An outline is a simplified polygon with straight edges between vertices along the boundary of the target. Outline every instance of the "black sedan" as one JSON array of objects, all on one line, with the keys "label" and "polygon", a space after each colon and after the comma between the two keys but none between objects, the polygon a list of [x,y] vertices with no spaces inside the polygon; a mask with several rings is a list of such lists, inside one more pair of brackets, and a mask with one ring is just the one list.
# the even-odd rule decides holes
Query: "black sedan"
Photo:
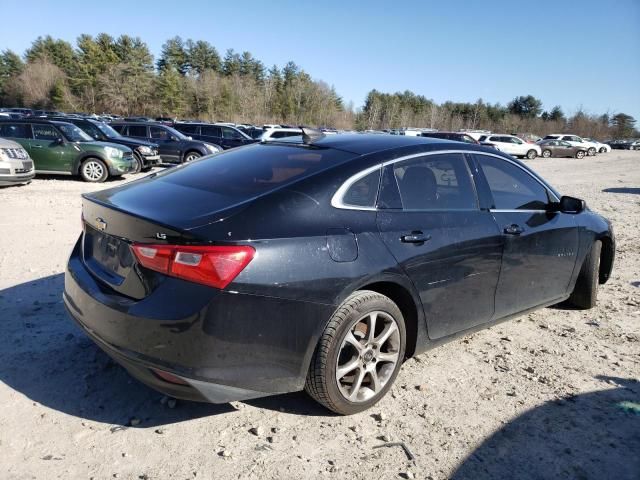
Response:
[{"label": "black sedan", "polygon": [[304,136],[235,149],[111,189],[83,195],[83,231],[69,259],[65,279],[64,301],[71,316],[100,347],[140,380],[158,390],[178,398],[219,403],[305,389],[312,397],[336,413],[349,414],[364,410],[381,399],[390,388],[404,360],[454,338],[538,308],[568,300],[581,309],[595,306],[598,286],[610,278],[616,242],[609,221],[587,209],[582,200],[561,195],[524,164],[493,149],[439,139],[380,135],[323,135],[306,132]]}]

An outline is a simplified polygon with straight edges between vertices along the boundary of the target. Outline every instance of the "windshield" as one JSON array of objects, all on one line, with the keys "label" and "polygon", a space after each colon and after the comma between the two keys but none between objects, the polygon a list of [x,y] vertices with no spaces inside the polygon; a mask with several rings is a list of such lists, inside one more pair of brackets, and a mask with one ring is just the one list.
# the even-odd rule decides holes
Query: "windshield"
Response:
[{"label": "windshield", "polygon": [[59,129],[68,140],[74,142],[88,142],[93,141],[93,138],[86,133],[78,127],[74,125],[68,124],[58,124],[57,126]]},{"label": "windshield", "polygon": [[96,123],[97,128],[106,136],[110,138],[117,138],[121,137],[121,135],[109,125],[99,122],[101,123]]}]

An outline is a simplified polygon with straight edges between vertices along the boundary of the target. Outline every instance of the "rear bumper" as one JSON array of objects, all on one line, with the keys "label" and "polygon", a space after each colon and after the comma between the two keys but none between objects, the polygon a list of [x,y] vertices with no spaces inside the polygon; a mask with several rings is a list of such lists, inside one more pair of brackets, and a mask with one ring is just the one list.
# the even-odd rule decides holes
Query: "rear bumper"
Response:
[{"label": "rear bumper", "polygon": [[[320,334],[334,309],[330,305],[227,292],[167,277],[143,300],[135,300],[117,294],[88,271],[80,257],[80,245],[77,244],[70,258],[65,276],[64,302],[71,316],[100,347],[138,379],[155,389],[172,396],[192,400],[220,403],[300,390],[303,388],[310,359]],[[189,384],[180,385],[161,379],[150,369],[157,369],[179,377]]]}]

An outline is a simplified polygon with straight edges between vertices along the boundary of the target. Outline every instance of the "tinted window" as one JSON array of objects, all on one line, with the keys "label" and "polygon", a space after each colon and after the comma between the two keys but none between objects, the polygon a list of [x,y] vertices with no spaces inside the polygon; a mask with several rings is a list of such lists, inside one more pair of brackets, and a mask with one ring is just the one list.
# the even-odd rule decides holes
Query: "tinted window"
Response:
[{"label": "tinted window", "polygon": [[28,124],[21,124],[23,123],[16,124],[4,123],[0,123],[0,137],[19,138],[32,138],[31,133],[31,126]]},{"label": "tinted window", "polygon": [[479,137],[479,141],[481,142],[485,142],[487,140],[487,136],[485,135],[483,135]]},{"label": "tinted window", "polygon": [[201,129],[201,134],[203,135],[215,137],[222,137],[221,128],[217,126],[202,126]]},{"label": "tinted window", "polygon": [[32,128],[33,128],[33,135],[36,140],[53,141],[61,138],[61,135],[54,127],[50,125],[34,124]]},{"label": "tinted window", "polygon": [[121,133],[125,132],[126,125],[111,125],[112,128],[119,133]]},{"label": "tinted window", "polygon": [[203,190],[213,193],[221,198],[232,202],[239,201],[268,192],[291,182],[339,164],[353,157],[354,154],[333,149],[311,150],[305,148],[270,144],[257,144],[243,149],[234,149],[191,164],[186,168],[176,169],[158,177],[159,180]]},{"label": "tinted window", "polygon": [[243,139],[242,135],[238,132],[231,128],[226,127],[222,127],[223,138],[228,139]]},{"label": "tinted window", "polygon": [[180,125],[176,125],[176,129],[188,135],[194,134],[198,134],[198,132],[199,126],[195,125],[181,124]]},{"label": "tinted window", "polygon": [[394,173],[400,192],[403,208],[407,210],[450,210],[473,209],[477,207],[475,192],[463,157],[459,154],[444,154],[440,155],[430,155],[425,157],[394,163]]},{"label": "tinted window", "polygon": [[342,199],[342,203],[346,205],[362,207],[375,207],[380,175],[380,170],[376,170],[357,181],[347,190]]},{"label": "tinted window", "polygon": [[462,135],[460,139],[458,140],[468,143],[474,144],[477,142],[470,136],[466,135]]},{"label": "tinted window", "polygon": [[492,193],[496,209],[521,209],[544,210],[548,202],[547,190],[527,172],[510,162],[493,157],[478,155],[479,161]]},{"label": "tinted window", "polygon": [[148,128],[150,128],[150,137],[157,140],[164,141],[170,140],[170,133],[166,130],[160,127],[152,126]]},{"label": "tinted window", "polygon": [[147,127],[144,125],[129,125],[128,128],[128,136],[147,138]]}]

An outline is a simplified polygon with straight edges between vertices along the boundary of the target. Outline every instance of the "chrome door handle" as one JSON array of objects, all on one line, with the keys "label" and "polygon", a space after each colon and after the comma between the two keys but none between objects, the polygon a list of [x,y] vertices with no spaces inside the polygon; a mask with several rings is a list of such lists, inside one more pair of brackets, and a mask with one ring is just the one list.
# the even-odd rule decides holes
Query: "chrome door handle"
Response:
[{"label": "chrome door handle", "polygon": [[409,234],[401,236],[401,241],[404,243],[413,243],[420,244],[430,240],[432,236],[426,235],[420,231],[414,231]]}]

